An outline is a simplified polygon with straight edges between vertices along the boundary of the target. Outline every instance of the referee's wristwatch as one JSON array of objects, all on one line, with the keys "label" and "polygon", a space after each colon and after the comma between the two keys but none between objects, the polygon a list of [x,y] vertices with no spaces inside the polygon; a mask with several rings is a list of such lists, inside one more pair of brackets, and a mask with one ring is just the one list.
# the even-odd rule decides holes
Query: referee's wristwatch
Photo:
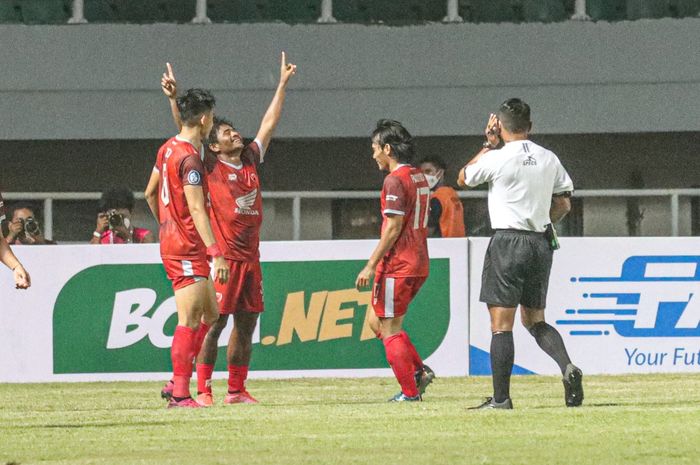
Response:
[{"label": "referee's wristwatch", "polygon": [[484,141],[482,145],[483,148],[491,149],[495,149],[497,147],[493,145],[487,140],[488,141]]}]

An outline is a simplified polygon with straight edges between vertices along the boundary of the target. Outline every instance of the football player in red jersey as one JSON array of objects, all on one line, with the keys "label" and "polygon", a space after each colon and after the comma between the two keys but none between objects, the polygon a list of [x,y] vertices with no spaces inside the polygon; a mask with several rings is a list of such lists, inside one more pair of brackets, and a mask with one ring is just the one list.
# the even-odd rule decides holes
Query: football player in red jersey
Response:
[{"label": "football player in red jersey", "polygon": [[207,257],[212,257],[215,281],[226,282],[229,274],[228,266],[217,243],[209,221],[205,200],[207,196],[204,165],[200,156],[201,142],[207,138],[213,125],[214,98],[207,90],[191,89],[176,100],[183,126],[178,135],[168,140],[159,150],[155,166],[145,192],[148,204],[160,224],[160,251],[166,272],[173,285],[178,316],[178,322],[172,344],[171,355],[173,366],[172,390],[163,390],[170,395],[168,407],[201,407],[190,396],[189,386],[194,358],[199,351],[210,326],[217,318],[214,288],[210,279],[210,267]]},{"label": "football player in red jersey", "polygon": [[[0,228],[0,261],[12,270],[15,282],[16,289],[27,289],[31,284],[31,279],[29,274],[11,250],[10,246],[3,237],[2,228]],[[0,225],[6,220],[6,210],[2,196],[0,194]]]},{"label": "football player in red jersey", "polygon": [[[210,218],[217,243],[224,245],[224,255],[230,268],[230,279],[226,284],[215,283],[216,294],[219,307],[220,317],[209,331],[197,360],[198,402],[203,405],[213,405],[211,378],[217,356],[219,336],[233,313],[234,327],[228,343],[227,362],[229,375],[228,390],[223,403],[258,403],[245,389],[252,348],[252,339],[259,313],[263,311],[262,277],[259,254],[259,237],[262,220],[262,203],[257,165],[263,161],[264,155],[281,116],[288,80],[296,73],[296,65],[286,63],[286,55],[282,51],[279,83],[273,98],[264,116],[254,141],[244,146],[243,138],[230,122],[222,118],[216,118],[208,143],[208,148],[213,157],[207,161],[207,183],[211,201]],[[175,121],[180,124],[177,109],[172,103],[176,93],[176,81],[170,64],[161,84],[164,92],[170,99]]]},{"label": "football player in red jersey", "polygon": [[380,120],[372,134],[372,145],[373,157],[380,170],[389,172],[384,181],[381,196],[381,205],[383,220],[380,240],[366,265],[358,275],[355,283],[358,290],[369,285],[373,274],[375,274],[372,301],[376,318],[370,319],[370,325],[384,344],[387,359],[401,387],[401,391],[389,401],[420,401],[427,385],[434,379],[434,372],[423,363],[402,325],[408,306],[427,278],[429,271],[429,262],[427,244],[430,192],[429,185],[421,170],[411,165],[414,154],[414,142],[412,136],[399,122],[391,120]]}]

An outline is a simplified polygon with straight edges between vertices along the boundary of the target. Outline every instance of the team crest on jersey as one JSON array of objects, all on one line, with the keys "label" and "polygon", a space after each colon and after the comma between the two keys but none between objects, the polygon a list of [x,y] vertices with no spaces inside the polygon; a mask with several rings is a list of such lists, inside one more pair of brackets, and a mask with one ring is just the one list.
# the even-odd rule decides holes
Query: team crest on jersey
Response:
[{"label": "team crest on jersey", "polygon": [[194,170],[191,170],[188,174],[187,178],[190,185],[199,185],[201,182],[201,175],[198,171]]},{"label": "team crest on jersey", "polygon": [[255,173],[251,173],[250,175],[250,179],[252,183],[257,183],[258,177],[257,179],[257,175]]},{"label": "team crest on jersey", "polygon": [[220,292],[216,292],[216,299],[218,303],[222,302],[223,298],[223,294]]},{"label": "team crest on jersey", "polygon": [[230,173],[228,176],[228,180],[231,181],[236,181],[237,179],[237,174],[235,173]]}]

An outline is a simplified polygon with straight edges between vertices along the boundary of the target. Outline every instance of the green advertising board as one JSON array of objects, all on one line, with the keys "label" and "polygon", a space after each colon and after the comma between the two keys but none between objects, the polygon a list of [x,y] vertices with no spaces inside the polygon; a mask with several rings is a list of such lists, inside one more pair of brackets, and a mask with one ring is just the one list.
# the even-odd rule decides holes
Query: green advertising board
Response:
[{"label": "green advertising board", "polygon": [[[172,289],[161,264],[105,264],[84,269],[68,280],[57,297],[53,312],[53,370],[55,374],[93,373],[170,372],[170,341],[177,321]],[[383,347],[366,324],[367,314],[371,311],[371,290],[356,291],[353,282],[366,260],[263,262],[265,311],[260,318],[260,339],[255,342],[251,370],[289,370],[387,368]],[[448,330],[450,318],[450,287],[449,258],[431,259],[430,276],[411,305],[404,325],[421,355],[425,359],[439,347]],[[216,370],[226,370],[226,347],[220,347]]]}]

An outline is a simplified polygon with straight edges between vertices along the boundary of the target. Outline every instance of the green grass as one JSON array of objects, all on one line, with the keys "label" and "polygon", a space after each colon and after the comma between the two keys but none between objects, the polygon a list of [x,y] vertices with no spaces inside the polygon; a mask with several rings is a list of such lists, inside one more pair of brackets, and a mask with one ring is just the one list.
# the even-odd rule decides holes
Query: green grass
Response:
[{"label": "green grass", "polygon": [[338,380],[326,379],[248,381],[249,389],[262,403],[258,405],[221,406],[225,382],[215,382],[216,406],[205,410],[167,410],[158,395],[162,383],[0,384],[0,463],[123,464],[335,464],[354,463],[422,465],[427,464],[700,464],[700,375],[648,375],[644,376],[585,376],[586,399],[582,408],[570,409],[563,407],[563,389],[558,378],[539,376],[515,377],[511,391],[516,409],[512,411],[470,411],[465,408],[479,403],[490,390],[490,377],[438,378],[429,389],[423,403],[389,404],[384,401],[398,390],[393,379]]}]

